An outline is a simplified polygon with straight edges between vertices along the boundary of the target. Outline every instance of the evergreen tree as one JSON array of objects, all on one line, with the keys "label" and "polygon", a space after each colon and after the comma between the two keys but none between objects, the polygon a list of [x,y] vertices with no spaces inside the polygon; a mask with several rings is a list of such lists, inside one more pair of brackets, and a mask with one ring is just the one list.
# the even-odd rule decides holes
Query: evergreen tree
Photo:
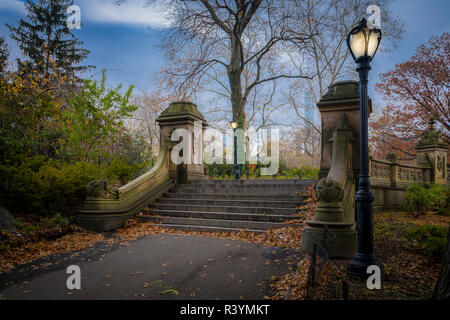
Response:
[{"label": "evergreen tree", "polygon": [[26,57],[26,61],[19,61],[26,63],[32,70],[36,70],[42,73],[45,77],[52,72],[56,72],[73,78],[77,72],[84,71],[93,66],[80,66],[79,63],[87,57],[89,50],[78,47],[84,43],[77,40],[71,31],[67,26],[67,8],[73,4],[73,0],[35,0],[34,2],[30,0],[26,0],[25,7],[27,11],[27,21],[20,19],[17,28],[6,24],[10,31],[13,39],[18,42],[19,46]]},{"label": "evergreen tree", "polygon": [[6,43],[4,38],[0,36],[0,74],[2,74],[5,68],[6,63],[9,55]]}]

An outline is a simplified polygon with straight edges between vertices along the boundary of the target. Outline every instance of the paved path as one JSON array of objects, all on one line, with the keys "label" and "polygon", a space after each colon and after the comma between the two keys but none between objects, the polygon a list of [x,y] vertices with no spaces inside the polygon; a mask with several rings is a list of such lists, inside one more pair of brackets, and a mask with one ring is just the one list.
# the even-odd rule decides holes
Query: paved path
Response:
[{"label": "paved path", "polygon": [[[277,248],[269,248],[245,242],[214,238],[167,234],[158,234],[144,237],[126,246],[107,248],[98,247],[85,250],[76,254],[59,255],[18,267],[9,273],[0,275],[0,296],[7,299],[238,299],[262,299],[266,295],[271,296],[270,284],[271,278],[288,272],[299,259],[300,253]],[[67,290],[66,281],[69,276],[66,272],[67,265],[76,264],[81,268],[81,290]]]}]

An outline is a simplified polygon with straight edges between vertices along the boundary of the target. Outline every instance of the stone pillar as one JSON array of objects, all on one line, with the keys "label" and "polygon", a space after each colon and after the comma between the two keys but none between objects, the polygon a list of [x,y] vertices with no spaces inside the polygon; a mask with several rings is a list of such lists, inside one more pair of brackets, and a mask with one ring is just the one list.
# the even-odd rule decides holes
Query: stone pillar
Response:
[{"label": "stone pillar", "polygon": [[[322,132],[321,149],[321,157],[319,179],[326,176],[331,166],[332,148],[332,143],[330,140],[332,137],[334,129],[339,125],[344,114],[346,118],[348,125],[352,130],[355,141],[352,147],[352,168],[355,172],[355,178],[358,177],[360,161],[359,159],[360,151],[360,145],[359,141],[360,135],[360,110],[359,83],[356,81],[340,81],[331,85],[321,99],[317,104],[321,117],[321,128]],[[369,114],[372,109],[371,99],[369,99]]]},{"label": "stone pillar", "polygon": [[415,148],[417,156],[417,165],[431,168],[430,182],[437,184],[447,184],[447,159],[448,145],[442,137],[441,130],[437,131],[434,127],[435,123],[433,119],[431,119],[429,128],[420,139],[419,142]]},{"label": "stone pillar", "polygon": [[349,258],[353,256],[356,250],[356,240],[355,217],[354,201],[355,187],[351,161],[353,144],[355,140],[352,131],[348,126],[344,115],[341,124],[333,130],[333,136],[331,140],[333,144],[331,166],[327,176],[319,180],[315,189],[315,193],[319,203],[314,216],[312,220],[307,221],[307,227],[303,230],[302,247],[305,252],[312,253],[315,248],[322,247],[330,258]]},{"label": "stone pillar", "polygon": [[[356,183],[359,173],[360,159],[360,104],[359,85],[357,81],[340,81],[330,86],[317,105],[321,115],[322,134],[321,145],[321,158],[319,178],[315,191],[319,204],[313,219],[307,222],[307,227],[303,230],[302,247],[305,252],[312,253],[315,248],[326,245],[327,253],[330,258],[352,258],[356,251],[356,230],[354,202]],[[371,109],[371,100],[369,100],[369,113]]]},{"label": "stone pillar", "polygon": [[[187,158],[191,160],[187,163],[175,164],[172,160],[172,156],[170,159],[169,172],[171,179],[178,183],[188,183],[192,180],[205,179],[203,159],[204,138],[204,131],[207,126],[207,123],[203,115],[198,111],[197,107],[194,103],[187,101],[179,101],[171,104],[168,108],[164,110],[156,120],[160,127],[160,145],[164,144],[169,147],[171,157],[172,155],[172,149],[181,142],[185,142],[186,147],[182,151],[178,151],[180,156],[185,156],[184,152],[190,152]],[[179,135],[184,138],[175,139],[172,135],[176,129],[186,129]],[[185,137],[187,141],[182,141]]]},{"label": "stone pillar", "polygon": [[391,162],[390,171],[390,183],[392,187],[396,187],[398,182],[398,175],[399,167],[398,158],[396,154],[392,152],[391,152],[386,155],[385,160]]}]

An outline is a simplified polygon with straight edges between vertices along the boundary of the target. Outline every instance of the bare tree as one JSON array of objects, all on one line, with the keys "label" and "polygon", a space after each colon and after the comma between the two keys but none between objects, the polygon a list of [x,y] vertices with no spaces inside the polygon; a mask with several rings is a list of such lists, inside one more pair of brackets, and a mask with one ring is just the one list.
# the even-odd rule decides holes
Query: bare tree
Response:
[{"label": "bare tree", "polygon": [[301,121],[305,120],[299,111],[303,106],[298,101],[302,101],[301,96],[306,91],[311,93],[314,102],[318,102],[331,84],[339,80],[356,78],[355,67],[354,63],[347,48],[346,38],[351,29],[355,26],[362,17],[366,17],[368,6],[374,4],[381,8],[381,24],[383,35],[380,50],[386,50],[390,47],[396,47],[404,30],[403,22],[391,14],[390,7],[392,0],[293,0],[299,2],[296,19],[298,23],[299,32],[308,34],[311,44],[301,52],[286,52],[285,56],[294,67],[305,72],[313,73],[315,77],[311,79],[300,79],[292,85],[286,97]]},{"label": "bare tree", "polygon": [[[209,90],[228,98],[229,104],[232,108],[234,118],[242,128],[246,125],[246,115],[245,108],[252,93],[257,87],[280,79],[290,79],[311,78],[312,76],[282,66],[278,61],[277,54],[282,46],[303,50],[309,42],[308,35],[294,32],[296,11],[293,0],[202,0],[194,1],[172,0],[149,0],[150,5],[156,3],[164,6],[166,12],[170,12],[170,27],[163,31],[163,42],[161,46],[172,63],[163,70],[168,84],[182,91],[187,95],[191,95],[206,82],[210,84],[212,79],[216,80],[214,85],[208,85]],[[222,77],[225,72],[226,80]]]},{"label": "bare tree", "polygon": [[139,109],[135,112],[131,121],[130,125],[135,130],[139,130],[144,131],[147,140],[152,151],[152,156],[156,151],[160,144],[159,137],[159,127],[156,120],[160,113],[162,111],[168,106],[171,100],[171,97],[162,95],[160,89],[152,92],[144,92],[133,97],[133,104],[139,106]]}]

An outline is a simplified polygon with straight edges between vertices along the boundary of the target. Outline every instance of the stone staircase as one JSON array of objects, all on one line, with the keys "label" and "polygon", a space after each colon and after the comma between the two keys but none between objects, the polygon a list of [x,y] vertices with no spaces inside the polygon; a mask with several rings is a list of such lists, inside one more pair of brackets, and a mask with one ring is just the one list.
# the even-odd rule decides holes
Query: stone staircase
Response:
[{"label": "stone staircase", "polygon": [[287,220],[299,218],[293,215],[299,211],[298,207],[302,205],[305,196],[299,195],[316,180],[196,180],[188,184],[179,184],[147,208],[137,217],[146,222],[153,222],[158,224],[162,227],[187,231],[216,232],[243,231],[256,232],[263,232],[271,227],[280,226]]}]

